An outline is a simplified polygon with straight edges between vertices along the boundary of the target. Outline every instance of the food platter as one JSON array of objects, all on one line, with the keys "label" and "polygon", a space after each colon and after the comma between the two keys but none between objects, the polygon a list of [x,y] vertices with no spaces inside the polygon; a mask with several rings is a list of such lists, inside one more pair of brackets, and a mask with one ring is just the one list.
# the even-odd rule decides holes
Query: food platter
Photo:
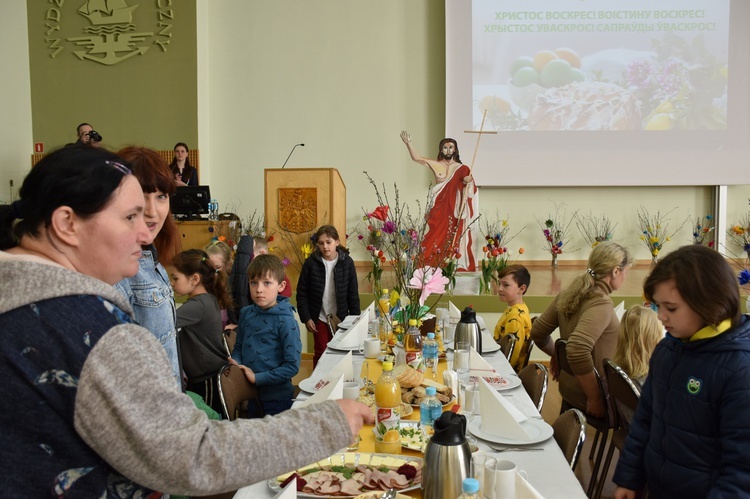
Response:
[{"label": "food platter", "polygon": [[[357,470],[358,465],[360,470],[366,468],[370,470],[387,469],[395,470],[406,464],[413,466],[418,471],[415,477],[406,480],[408,485],[399,489],[399,492],[405,492],[419,488],[421,484],[422,459],[417,457],[372,453],[338,453],[328,458],[303,467],[294,472],[285,474],[268,480],[268,487],[275,493],[279,493],[282,489],[282,483],[294,473],[296,473],[303,478],[307,477],[313,479],[316,473],[323,471],[331,474],[338,473],[344,478],[350,473],[354,478],[357,474],[365,475]],[[361,489],[356,494],[322,493],[317,494],[298,490],[297,497],[306,498],[318,498],[332,496],[347,498],[359,497],[363,494],[371,494],[377,490]],[[332,468],[345,471],[336,472],[326,471]]]},{"label": "food platter", "polygon": [[[453,403],[456,402],[456,396],[452,395],[450,400],[442,405],[443,409],[445,409]],[[420,408],[420,404],[408,404],[412,407],[417,409]]]},{"label": "food platter", "polygon": [[402,419],[401,424],[400,431],[402,448],[405,448],[417,451],[423,451],[424,442],[424,435],[419,421],[404,421]]}]

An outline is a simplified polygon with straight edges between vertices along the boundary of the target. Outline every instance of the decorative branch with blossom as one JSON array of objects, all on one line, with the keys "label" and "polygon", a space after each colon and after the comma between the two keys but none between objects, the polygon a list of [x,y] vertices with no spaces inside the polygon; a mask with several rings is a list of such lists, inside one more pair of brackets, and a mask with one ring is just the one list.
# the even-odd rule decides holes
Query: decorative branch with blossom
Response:
[{"label": "decorative branch with blossom", "polygon": [[684,226],[688,219],[687,219],[674,231],[669,231],[669,224],[671,219],[667,217],[679,207],[676,207],[662,215],[658,210],[655,215],[651,215],[645,207],[641,206],[638,211],[638,223],[640,234],[640,238],[648,248],[653,260],[656,260],[665,243],[670,241],[673,236]]},{"label": "decorative branch with blossom", "polygon": [[703,245],[712,248],[715,246],[714,233],[715,228],[713,216],[709,214],[702,218],[696,218],[693,228],[692,238],[693,244]]},{"label": "decorative branch with blossom", "polygon": [[548,213],[548,218],[542,221],[538,218],[536,218],[538,224],[544,236],[546,243],[542,248],[551,254],[553,267],[557,265],[557,257],[565,251],[570,252],[578,251],[581,248],[572,249],[568,249],[572,238],[570,235],[570,228],[578,213],[578,209],[569,216],[563,204],[555,204],[555,211],[554,215]]},{"label": "decorative branch with blossom", "polygon": [[[496,218],[491,221],[487,216],[483,216],[480,222],[482,233],[484,234],[485,244],[482,248],[484,256],[481,262],[481,266],[480,289],[483,294],[490,294],[492,291],[491,286],[493,282],[497,282],[497,273],[508,265],[513,252],[507,247],[510,243],[525,227],[523,227],[513,235],[509,236],[510,229],[509,218],[501,219]],[[518,253],[519,255],[524,253],[524,248],[519,248]]]},{"label": "decorative branch with blossom", "polygon": [[[429,209],[424,210],[418,201],[414,216],[406,203],[401,203],[398,186],[394,184],[393,203],[389,198],[384,183],[381,189],[368,174],[364,172],[375,190],[377,206],[373,211],[366,210],[363,222],[356,230],[359,239],[370,253],[373,264],[372,278],[382,278],[382,265],[388,262],[392,264],[395,283],[394,288],[398,297],[392,312],[398,321],[405,324],[409,319],[421,319],[430,310],[425,304],[426,297],[434,293],[443,293],[450,279],[444,275],[441,268],[427,261],[421,242],[428,229],[427,216]],[[436,249],[436,253],[446,255],[448,259],[452,253],[450,249],[455,234],[450,234],[442,247]],[[432,196],[429,192],[424,206],[432,206]]]},{"label": "decorative branch with blossom", "polygon": [[254,236],[266,237],[265,224],[265,219],[263,211],[259,213],[255,209],[248,217],[246,217],[242,224],[244,234]]},{"label": "decorative branch with blossom", "polygon": [[750,212],[743,215],[739,221],[727,230],[727,234],[729,238],[735,245],[739,246],[746,255],[748,260],[750,260]]},{"label": "decorative branch with blossom", "polygon": [[605,215],[594,215],[590,212],[587,216],[576,215],[575,220],[576,224],[581,234],[585,240],[592,248],[596,247],[599,243],[612,240],[617,223],[613,225],[610,219]]}]

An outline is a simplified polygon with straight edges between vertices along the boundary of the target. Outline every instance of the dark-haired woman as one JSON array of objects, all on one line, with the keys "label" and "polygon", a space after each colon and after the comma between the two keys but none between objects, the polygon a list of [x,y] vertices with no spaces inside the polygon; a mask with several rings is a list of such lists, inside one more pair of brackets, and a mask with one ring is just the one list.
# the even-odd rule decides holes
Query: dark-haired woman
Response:
[{"label": "dark-haired woman", "polygon": [[191,165],[188,156],[189,150],[186,144],[182,142],[178,142],[174,148],[174,157],[169,166],[174,177],[175,183],[178,186],[188,186],[199,185],[197,170]]},{"label": "dark-haired woman", "polygon": [[142,249],[138,273],[117,283],[116,287],[127,299],[134,311],[136,322],[153,333],[165,349],[176,380],[181,386],[182,380],[176,337],[176,321],[174,295],[166,270],[160,261],[170,262],[180,250],[179,232],[170,214],[169,198],[175,191],[174,182],[165,161],[153,149],[131,146],[117,152],[129,165],[134,176],[141,184],[145,200],[144,216],[154,244],[145,245]]},{"label": "dark-haired woman", "polygon": [[[144,219],[144,198],[141,186],[118,156],[95,148],[66,148],[49,154],[32,169],[21,186],[19,200],[0,211],[0,281],[5,284],[0,295],[0,460],[3,466],[2,495],[9,497],[159,497],[150,490],[186,495],[206,495],[240,488],[325,457],[349,443],[365,421],[373,421],[368,408],[351,400],[330,401],[258,420],[210,421],[176,385],[163,348],[147,330],[133,323],[130,305],[111,285],[137,272],[143,246],[153,239]],[[237,462],[254,464],[237,467]]]}]

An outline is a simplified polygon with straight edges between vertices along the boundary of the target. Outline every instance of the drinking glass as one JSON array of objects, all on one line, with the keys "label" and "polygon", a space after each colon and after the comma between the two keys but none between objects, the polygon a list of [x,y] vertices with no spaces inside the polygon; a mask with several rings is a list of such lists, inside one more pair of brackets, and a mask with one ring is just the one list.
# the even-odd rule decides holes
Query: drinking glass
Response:
[{"label": "drinking glass", "polygon": [[481,452],[473,452],[471,460],[471,467],[470,476],[478,480],[480,485],[479,490],[484,492],[484,482],[485,466],[487,459],[487,455]]},{"label": "drinking glass", "polygon": [[455,334],[456,327],[459,321],[459,318],[452,318],[448,317],[444,322],[445,331],[444,334],[444,341],[449,343],[453,342]]},{"label": "drinking glass", "polygon": [[456,342],[454,346],[454,368],[458,375],[459,380],[463,383],[469,382],[468,381],[470,366],[470,354],[471,346],[469,342],[465,342]]}]

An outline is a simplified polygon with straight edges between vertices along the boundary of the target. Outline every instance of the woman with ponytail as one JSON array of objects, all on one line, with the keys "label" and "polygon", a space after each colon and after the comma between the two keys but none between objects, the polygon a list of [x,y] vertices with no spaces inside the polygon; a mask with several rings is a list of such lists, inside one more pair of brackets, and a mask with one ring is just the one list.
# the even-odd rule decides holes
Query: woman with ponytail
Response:
[{"label": "woman with ponytail", "polygon": [[[586,271],[574,279],[572,283],[557,296],[532,326],[531,337],[537,346],[551,356],[550,364],[553,378],[559,380],[564,410],[574,407],[596,417],[604,417],[606,403],[601,396],[593,369],[603,372],[603,359],[613,357],[617,343],[619,323],[609,294],[622,287],[633,259],[627,249],[614,242],[605,242],[597,245],[590,254]],[[567,340],[567,357],[575,376],[560,371],[551,334],[558,327],[562,339]]]}]

